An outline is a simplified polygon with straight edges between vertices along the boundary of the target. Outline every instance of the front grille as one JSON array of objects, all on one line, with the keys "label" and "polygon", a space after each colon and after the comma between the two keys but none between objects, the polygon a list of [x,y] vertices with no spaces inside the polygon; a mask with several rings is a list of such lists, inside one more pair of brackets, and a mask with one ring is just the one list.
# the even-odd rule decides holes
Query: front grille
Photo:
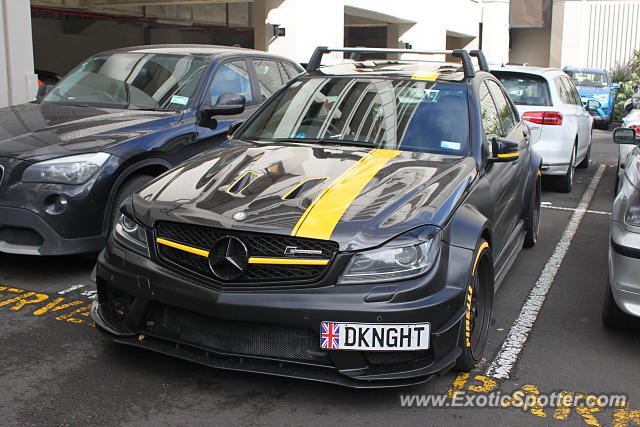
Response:
[{"label": "front grille", "polygon": [[326,365],[330,363],[328,355],[320,349],[318,335],[313,331],[306,328],[217,319],[173,307],[155,304],[151,306],[146,315],[145,333],[159,338],[199,347],[223,354],[278,359]]},{"label": "front grille", "polygon": [[0,242],[5,242],[9,244],[28,246],[34,246],[38,247],[42,245],[44,241],[42,236],[34,230],[28,228],[16,227],[0,227]]},{"label": "front grille", "polygon": [[[225,236],[233,236],[242,240],[249,250],[249,256],[260,257],[284,257],[286,248],[291,245],[300,249],[321,251],[321,254],[311,256],[307,258],[332,259],[338,248],[336,242],[317,240],[279,235],[273,235],[212,228],[194,225],[168,222],[159,222],[156,229],[156,236],[209,251],[217,240]],[[311,283],[318,280],[324,273],[329,266],[249,264],[244,275],[236,280],[225,282],[230,286],[234,284],[276,284]],[[161,261],[165,261],[169,267],[180,270],[188,274],[196,274],[210,280],[219,281],[212,273],[207,258],[167,246],[158,244],[156,247]]]}]

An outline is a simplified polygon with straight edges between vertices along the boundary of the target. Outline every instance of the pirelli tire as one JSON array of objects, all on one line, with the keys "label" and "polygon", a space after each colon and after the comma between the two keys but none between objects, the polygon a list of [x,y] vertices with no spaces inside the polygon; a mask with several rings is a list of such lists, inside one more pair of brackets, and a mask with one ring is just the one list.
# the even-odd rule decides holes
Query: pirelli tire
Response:
[{"label": "pirelli tire", "polygon": [[467,372],[475,368],[482,359],[487,343],[491,321],[494,290],[493,264],[490,247],[486,239],[480,239],[475,250],[474,259],[468,285],[465,291],[464,303],[466,308],[465,314],[460,329],[458,343],[462,351],[455,364],[455,370]]},{"label": "pirelli tire", "polygon": [[529,248],[533,247],[537,242],[539,233],[541,206],[541,175],[538,173],[534,190],[531,193],[528,203],[528,209],[524,221],[524,228],[525,232],[524,247]]}]

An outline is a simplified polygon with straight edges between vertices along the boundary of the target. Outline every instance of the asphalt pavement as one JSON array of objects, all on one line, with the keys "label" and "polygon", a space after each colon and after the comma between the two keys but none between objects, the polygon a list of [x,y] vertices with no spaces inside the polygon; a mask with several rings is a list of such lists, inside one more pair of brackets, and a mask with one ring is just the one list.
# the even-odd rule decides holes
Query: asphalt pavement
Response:
[{"label": "asphalt pavement", "polygon": [[[86,257],[35,258],[0,254],[0,408],[3,425],[361,425],[640,425],[640,330],[618,331],[604,329],[599,319],[607,278],[608,234],[615,173],[616,149],[609,132],[595,131],[591,167],[577,172],[572,194],[560,194],[544,188],[539,243],[532,249],[522,251],[494,298],[494,317],[488,350],[480,367],[466,376],[451,372],[424,385],[404,389],[354,390],[332,385],[251,374],[221,371],[142,350],[118,345],[105,340],[93,327],[87,310],[96,290],[88,279],[94,262]],[[624,397],[612,406],[603,405],[613,395]],[[551,401],[563,395],[565,404]],[[603,406],[592,405],[599,396]]]}]

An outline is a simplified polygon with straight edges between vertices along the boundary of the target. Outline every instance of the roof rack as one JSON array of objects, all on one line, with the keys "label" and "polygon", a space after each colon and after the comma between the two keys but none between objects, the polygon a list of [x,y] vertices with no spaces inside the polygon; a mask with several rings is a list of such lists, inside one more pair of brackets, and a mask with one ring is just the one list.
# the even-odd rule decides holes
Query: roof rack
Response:
[{"label": "roof rack", "polygon": [[470,52],[469,50],[469,55],[476,58],[477,59],[480,70],[483,71],[490,72],[490,69],[488,63],[484,54],[481,50],[471,50]]},{"label": "roof rack", "polygon": [[489,69],[485,56],[481,51],[475,50],[468,52],[462,49],[450,50],[429,51],[402,49],[378,48],[330,48],[325,46],[321,46],[316,48],[307,66],[307,71],[313,71],[318,70],[321,64],[322,56],[327,53],[333,52],[356,53],[384,53],[407,54],[442,55],[451,55],[455,57],[460,58],[465,77],[474,77],[476,73],[472,63],[471,56],[477,57],[479,66],[482,71],[488,71]]}]

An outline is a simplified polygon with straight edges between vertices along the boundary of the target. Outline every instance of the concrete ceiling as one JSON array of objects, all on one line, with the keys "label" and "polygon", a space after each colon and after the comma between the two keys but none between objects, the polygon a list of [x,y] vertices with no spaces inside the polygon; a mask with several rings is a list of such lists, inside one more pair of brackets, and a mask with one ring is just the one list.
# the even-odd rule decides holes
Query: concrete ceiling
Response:
[{"label": "concrete ceiling", "polygon": [[156,20],[160,23],[173,23],[179,25],[204,24],[209,25],[226,25],[240,27],[251,27],[251,17],[252,1],[229,0],[225,1],[219,0],[31,0],[31,6],[38,7],[64,9],[69,9],[113,15],[139,17]]}]

